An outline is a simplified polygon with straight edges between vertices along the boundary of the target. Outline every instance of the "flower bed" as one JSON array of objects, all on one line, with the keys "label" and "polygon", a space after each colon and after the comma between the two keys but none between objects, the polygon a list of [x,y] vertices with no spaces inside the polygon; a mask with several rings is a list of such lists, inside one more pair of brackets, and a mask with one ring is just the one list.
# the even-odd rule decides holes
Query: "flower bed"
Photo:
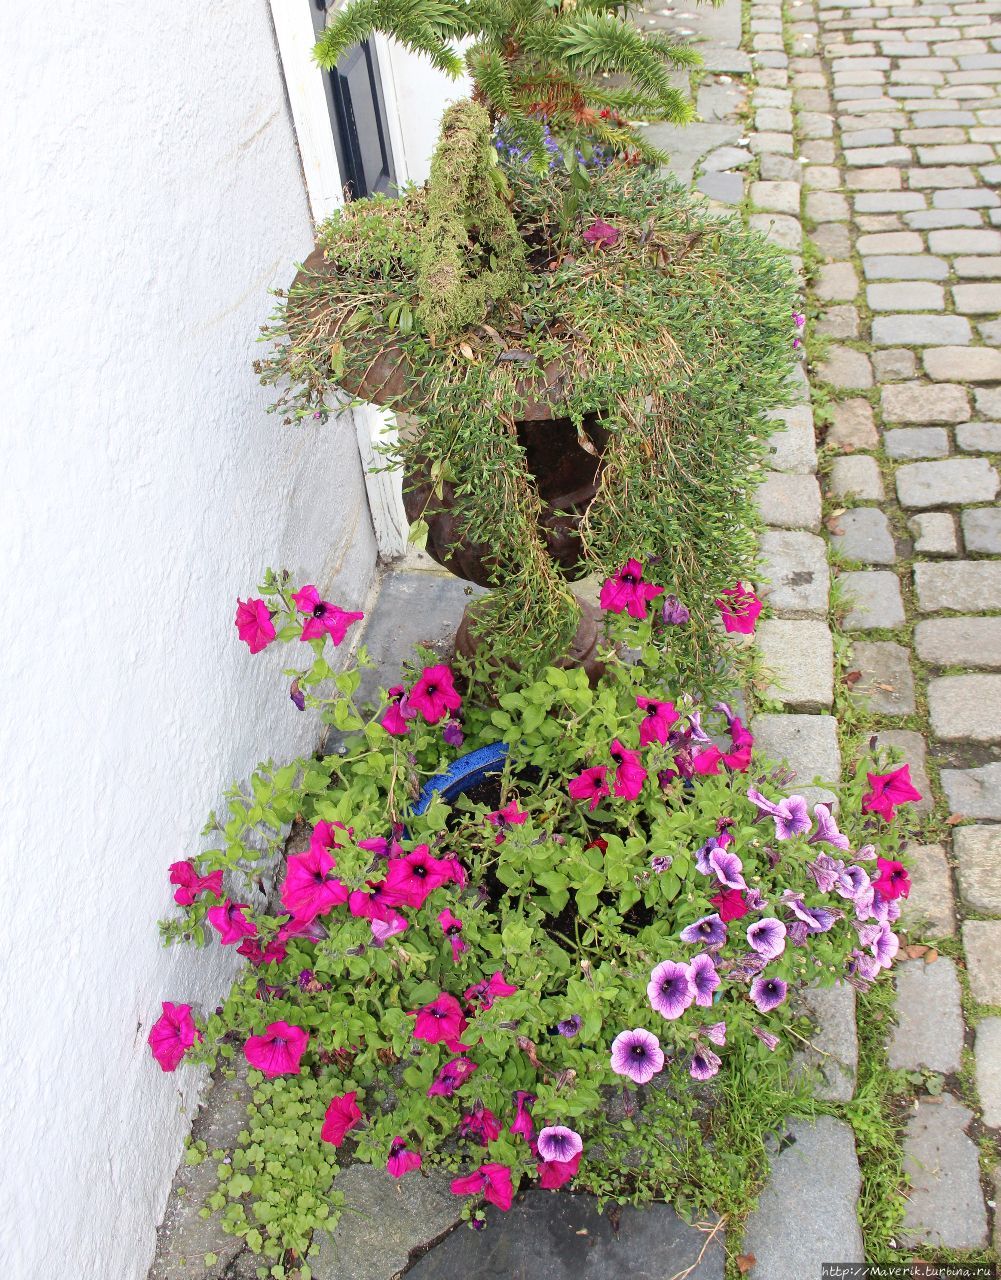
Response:
[{"label": "flower bed", "polygon": [[[601,591],[612,642],[605,677],[592,689],[582,672],[549,667],[533,678],[423,664],[367,718],[354,707],[358,670],[333,675],[323,652],[328,637],[338,644],[356,617],[269,574],[262,599],[241,603],[236,626],[254,652],[279,639],[311,644],[315,661],[294,675],[292,699],[318,706],[349,735],[345,754],[259,769],[249,798],[233,796],[227,817],[209,822],[218,847],[170,868],[181,916],[163,925],[166,939],[234,946],[250,960],[223,1005],[203,1017],[186,1005],[166,1003],[149,1041],[164,1071],[185,1062],[249,1063],[253,1095],[247,1125],[209,1206],[281,1275],[307,1276],[311,1231],[336,1222],[340,1198],[333,1180],[344,1158],[363,1159],[404,1180],[431,1163],[447,1167],[475,1225],[483,1199],[506,1210],[518,1188],[575,1186],[621,1202],[668,1198],[682,1212],[725,1205],[734,1186],[762,1173],[765,1135],[796,1095],[789,1073],[792,1052],[804,1037],[791,997],[808,985],[845,979],[864,992],[892,962],[898,944],[892,927],[908,887],[895,808],[916,798],[905,767],[879,775],[862,762],[834,808],[783,793],[780,774],[754,756],[749,730],[725,702],[706,710],[674,686],[674,654],[686,611],[630,560]],[[259,890],[270,856],[252,837],[262,823],[277,834],[294,818],[305,835],[279,872],[277,904]],[[473,786],[426,786],[456,755],[497,745],[483,757]],[[760,605],[740,587],[719,601],[725,626],[749,631]]]}]

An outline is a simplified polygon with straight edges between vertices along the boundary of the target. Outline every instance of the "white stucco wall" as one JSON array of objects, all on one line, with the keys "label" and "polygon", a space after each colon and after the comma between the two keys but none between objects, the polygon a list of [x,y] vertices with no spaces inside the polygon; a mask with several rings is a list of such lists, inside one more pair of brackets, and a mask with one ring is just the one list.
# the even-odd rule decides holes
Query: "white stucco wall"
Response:
[{"label": "white stucco wall", "polygon": [[270,311],[269,287],[286,284],[311,243],[311,228],[265,0],[178,0],[156,7],[123,0],[64,6],[14,5],[5,14],[0,66],[5,93],[0,190],[4,392],[0,426],[0,554],[5,586],[0,635],[0,759],[3,769],[0,866],[4,912],[3,978],[0,982],[0,1267],[4,1280],[134,1280],[145,1275],[196,1088],[193,1074],[162,1075],[144,1043],[162,997],[214,1005],[233,955],[161,949],[155,925],[171,904],[167,865],[197,848],[199,828],[231,778],[246,776],[261,756],[287,757],[316,744],[319,727],[288,701],[276,650],[251,658],[232,627],[236,596],[251,590],[265,564],[283,565],[355,607],[370,584],[375,555],[353,427],[281,428],[250,368],[257,329]]}]

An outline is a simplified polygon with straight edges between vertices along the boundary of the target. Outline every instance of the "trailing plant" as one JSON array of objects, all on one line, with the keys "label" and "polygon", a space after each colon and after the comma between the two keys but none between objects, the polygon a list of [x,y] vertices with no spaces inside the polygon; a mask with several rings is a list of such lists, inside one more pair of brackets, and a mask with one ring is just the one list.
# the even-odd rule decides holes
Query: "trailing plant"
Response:
[{"label": "trailing plant", "polygon": [[[883,774],[860,770],[840,791],[840,811],[783,792],[783,775],[753,753],[753,737],[727,704],[704,709],[678,687],[667,634],[691,624],[631,560],[601,590],[612,642],[605,676],[593,689],[580,670],[470,673],[464,686],[445,663],[418,660],[405,685],[389,690],[371,716],[355,705],[359,671],[332,672],[323,651],[356,621],[307,586],[293,593],[285,575],[268,575],[261,597],[240,603],[236,627],[254,652],[280,639],[311,645],[314,661],[291,671],[295,703],[320,707],[348,733],[342,753],[260,769],[247,795],[208,825],[216,846],[170,868],[181,915],[164,924],[165,938],[236,947],[250,962],[214,1013],[166,1002],[149,1042],[164,1071],[186,1062],[249,1067],[248,1122],[208,1205],[272,1267],[260,1274],[307,1276],[312,1231],[334,1226],[342,1202],[334,1177],[347,1158],[386,1167],[386,1177],[415,1177],[421,1165],[443,1165],[474,1218],[483,1199],[505,1210],[518,1187],[572,1185],[621,1202],[668,1198],[681,1212],[745,1205],[765,1168],[765,1136],[791,1108],[810,1105],[793,1072],[793,1050],[809,1039],[793,999],[807,984],[846,980],[864,992],[891,963],[898,943],[891,927],[909,886],[894,809],[916,796],[904,768]],[[475,789],[446,800],[433,778],[463,750],[492,746],[498,772]],[[256,827],[282,829],[294,817],[294,836],[270,897]],[[724,617],[748,631],[760,606],[747,592],[723,601]]]}]

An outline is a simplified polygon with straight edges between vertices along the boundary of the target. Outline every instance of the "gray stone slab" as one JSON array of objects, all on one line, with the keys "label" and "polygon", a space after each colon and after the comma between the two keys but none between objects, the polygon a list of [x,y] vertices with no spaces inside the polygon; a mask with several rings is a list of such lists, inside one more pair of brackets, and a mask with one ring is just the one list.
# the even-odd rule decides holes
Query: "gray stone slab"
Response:
[{"label": "gray stone slab", "polygon": [[872,359],[877,381],[882,383],[914,378],[916,371],[916,354],[907,348],[887,348],[873,353]]},{"label": "gray stone slab", "polygon": [[871,405],[863,398],[850,398],[833,403],[831,407],[831,422],[825,437],[825,443],[840,449],[875,449],[879,442]]},{"label": "gray stone slab", "polygon": [[818,366],[817,375],[821,380],[839,389],[866,390],[874,385],[872,368],[868,357],[863,353],[848,347],[834,344],[828,349],[826,357]]},{"label": "gray stone slab", "polygon": [[953,843],[957,866],[957,876],[961,900],[972,911],[988,915],[1001,915],[1001,826],[968,826],[956,828],[953,835]]},{"label": "gray stone slab", "polygon": [[1001,422],[968,422],[956,426],[955,430],[957,445],[962,451],[977,453],[987,452],[996,453],[1001,452]]},{"label": "gray stone slab", "polygon": [[943,512],[917,514],[908,521],[908,527],[914,537],[914,550],[920,554],[954,556],[958,555],[958,540],[954,518],[951,514]]},{"label": "gray stone slab", "polygon": [[962,927],[962,937],[971,991],[975,999],[983,1004],[1001,1006],[1001,921],[966,920]]},{"label": "gray stone slab", "polygon": [[826,617],[829,592],[829,572],[825,541],[814,534],[797,531],[768,530],[761,536],[762,570],[768,582],[761,587],[761,594],[777,615],[787,617]]},{"label": "gray stone slab", "polygon": [[902,900],[901,927],[911,935],[931,940],[954,936],[956,928],[954,900],[951,875],[943,846],[939,844],[923,845],[909,844],[905,852],[910,872],[911,888],[908,897]]},{"label": "gray stone slab", "polygon": [[997,507],[971,509],[964,511],[961,518],[965,547],[968,552],[994,554],[1001,554],[1001,508]]},{"label": "gray stone slab", "polygon": [[744,185],[743,178],[739,173],[727,172],[710,172],[702,175],[696,182],[696,189],[708,197],[721,203],[736,205],[743,199]]},{"label": "gray stone slab", "polygon": [[974,819],[1001,820],[1001,763],[994,763],[970,769],[941,769],[940,780],[948,802],[950,812]]},{"label": "gray stone slab", "polygon": [[756,498],[757,507],[765,524],[773,528],[819,530],[821,523],[821,498],[819,486],[816,476],[808,474],[789,474],[776,472],[766,475],[757,489]]},{"label": "gray stone slab", "polygon": [[846,559],[872,565],[890,565],[897,559],[894,541],[887,515],[877,507],[859,507],[842,513],[830,527],[831,543]]},{"label": "gray stone slab", "polygon": [[906,423],[927,424],[960,422],[968,419],[970,410],[969,399],[966,389],[960,385],[942,383],[931,386],[915,382],[904,382],[883,386],[881,393],[882,410],[885,420],[890,423]]},{"label": "gray stone slab", "polygon": [[926,255],[899,255],[877,254],[863,258],[863,270],[867,280],[938,280],[945,279],[949,273],[948,263],[943,259]]},{"label": "gray stone slab", "polygon": [[877,715],[902,716],[913,714],[915,707],[914,681],[907,648],[893,642],[869,642],[855,641],[852,648],[852,666],[862,674],[851,690],[851,697],[866,704]]},{"label": "gray stone slab", "polygon": [[764,665],[775,677],[764,696],[775,699],[794,710],[811,711],[830,708],[833,701],[833,644],[830,630],[824,621],[806,619],[769,619],[759,623],[755,639]]},{"label": "gray stone slab", "polygon": [[844,619],[844,627],[848,630],[865,630],[895,628],[903,625],[905,618],[899,580],[893,572],[885,570],[843,572],[838,579],[845,597],[849,602],[849,607]]},{"label": "gray stone slab", "polygon": [[749,151],[739,147],[726,146],[718,148],[706,157],[702,166],[704,173],[724,171],[742,168],[750,163],[753,157]]},{"label": "gray stone slab", "polygon": [[[616,1231],[605,1214],[598,1214],[594,1197],[557,1192],[535,1191],[518,1200],[507,1214],[488,1206],[486,1229],[476,1232],[461,1226],[414,1264],[407,1274],[408,1280],[648,1280],[685,1275],[687,1280],[723,1280],[725,1258],[724,1233],[720,1231],[710,1240],[705,1232],[682,1221],[668,1205],[658,1204],[642,1209],[623,1206]],[[341,1271],[325,1275],[316,1272],[317,1280],[359,1280],[352,1272]]]},{"label": "gray stone slab", "polygon": [[833,498],[853,497],[865,500],[882,501],[885,495],[881,474],[877,460],[869,455],[857,454],[834,458],[828,480],[828,490]]},{"label": "gray stone slab", "polygon": [[772,470],[785,473],[810,474],[816,471],[817,459],[812,410],[808,404],[800,404],[769,414],[769,419],[783,424],[770,435],[768,441],[768,463]]},{"label": "gray stone slab", "polygon": [[961,987],[954,960],[940,955],[930,964],[921,959],[898,962],[893,969],[896,989],[896,1022],[888,1046],[889,1065],[895,1069],[918,1070],[923,1068],[944,1074],[960,1070],[965,1031],[961,1003]]},{"label": "gray stone slab", "polygon": [[943,316],[923,314],[878,315],[873,321],[872,331],[874,346],[906,346],[965,345],[971,341],[970,322],[961,316]]},{"label": "gray stone slab", "polygon": [[859,289],[858,279],[854,266],[849,262],[834,262],[820,265],[814,282],[813,291],[817,299],[824,302],[851,302],[857,296]]},{"label": "gray stone slab", "polygon": [[410,1174],[398,1182],[383,1169],[370,1165],[354,1164],[339,1173],[333,1186],[345,1196],[345,1207],[334,1233],[320,1232],[313,1237],[320,1250],[310,1262],[314,1280],[390,1280],[406,1269],[413,1251],[421,1250],[441,1237],[460,1221],[464,1201],[450,1192],[451,1173],[435,1169]]},{"label": "gray stone slab", "polygon": [[930,813],[933,807],[931,786],[926,765],[927,745],[923,736],[914,730],[880,730],[876,737],[876,747],[889,747],[899,752],[901,760],[909,765],[909,775],[915,788],[921,793],[922,799],[911,806],[914,813]]},{"label": "gray stone slab", "polygon": [[888,456],[895,459],[916,459],[946,457],[949,452],[949,440],[947,431],[942,427],[902,427],[886,431],[884,435],[884,446]]},{"label": "gray stone slab", "polygon": [[991,1017],[985,1019],[978,1024],[975,1043],[975,1071],[977,1087],[985,1125],[996,1128],[1001,1126],[1001,1018]]},{"label": "gray stone slab", "polygon": [[930,282],[910,282],[886,282],[867,285],[866,299],[871,311],[942,311],[945,305],[943,286]]},{"label": "gray stone slab", "polygon": [[842,339],[857,339],[860,331],[860,320],[858,308],[845,304],[831,306],[821,312],[814,324],[814,335]]},{"label": "gray stone slab", "polygon": [[840,782],[841,760],[837,734],[837,721],[829,715],[778,714],[770,713],[757,715],[751,723],[757,749],[762,756],[775,762],[786,761],[793,772],[795,788],[812,802],[829,803],[834,794],[828,789]]},{"label": "gray stone slab", "polygon": [[975,613],[985,610],[1001,610],[1001,563],[982,561],[956,561],[948,564],[925,563],[914,565],[914,578],[919,611],[926,612],[949,611]]},{"label": "gray stone slab", "polygon": [[933,678],[928,685],[928,702],[930,719],[935,735],[947,741],[968,741],[986,743],[1001,741],[1001,674],[965,674]]},{"label": "gray stone slab", "polygon": [[913,509],[949,506],[993,500],[1001,483],[994,467],[984,458],[956,458],[937,461],[919,462],[899,467],[896,476],[897,495],[903,507]]},{"label": "gray stone slab", "polygon": [[946,347],[931,347],[924,352],[922,358],[926,373],[935,381],[955,382],[995,382],[1001,380],[1001,351],[988,347]]},{"label": "gray stone slab", "polygon": [[911,1183],[900,1237],[906,1245],[928,1244],[945,1248],[978,1248],[987,1242],[987,1216],[980,1184],[978,1148],[965,1132],[973,1114],[950,1094],[944,1093],[939,1098],[919,1098],[916,1111],[908,1121],[904,1143],[904,1169]]},{"label": "gray stone slab", "polygon": [[707,123],[681,126],[670,124],[655,124],[644,130],[644,136],[650,144],[667,154],[671,158],[666,168],[676,176],[683,185],[690,187],[695,169],[702,157],[723,146],[731,146],[739,141],[741,134],[739,127],[728,123]]},{"label": "gray stone slab", "polygon": [[864,1253],[856,1209],[861,1180],[851,1126],[830,1116],[818,1116],[814,1125],[803,1119],[790,1123],[788,1137],[793,1140],[774,1160],[770,1178],[760,1196],[758,1208],[748,1217],[741,1252],[755,1255],[755,1271],[761,1280],[799,1280],[820,1274],[823,1261],[862,1262]]},{"label": "gray stone slab", "polygon": [[802,993],[799,1001],[814,1025],[809,1047],[796,1055],[796,1063],[819,1074],[815,1092],[817,1097],[828,1101],[847,1102],[853,1097],[856,1084],[858,1061],[858,1039],[856,1019],[856,1001],[854,988],[846,982],[839,982],[831,986],[812,986]]},{"label": "gray stone slab", "polygon": [[955,617],[951,618],[921,620],[915,628],[915,646],[920,659],[934,666],[959,666],[1001,669],[1001,617]]}]

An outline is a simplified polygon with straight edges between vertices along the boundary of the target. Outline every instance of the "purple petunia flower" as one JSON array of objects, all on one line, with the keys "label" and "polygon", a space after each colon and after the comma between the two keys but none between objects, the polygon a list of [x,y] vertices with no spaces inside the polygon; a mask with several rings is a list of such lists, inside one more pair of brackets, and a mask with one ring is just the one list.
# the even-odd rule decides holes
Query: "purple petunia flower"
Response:
[{"label": "purple petunia flower", "polygon": [[808,838],[809,844],[826,843],[843,850],[847,850],[851,847],[849,839],[839,831],[836,821],[833,816],[830,807],[824,804],[816,804],[814,811],[816,829]]},{"label": "purple petunia flower", "polygon": [[756,911],[763,910],[768,904],[761,891],[756,887],[749,887],[745,892],[744,896],[746,905],[750,911]]},{"label": "purple petunia flower", "polygon": [[843,911],[821,907],[807,907],[802,899],[791,890],[787,890],[783,895],[783,899],[800,921],[806,924],[809,933],[821,933],[829,931],[837,921],[845,916]]},{"label": "purple petunia flower", "polygon": [[754,1026],[751,1031],[757,1038],[761,1040],[770,1051],[774,1052],[779,1043],[779,1037],[759,1027]]},{"label": "purple petunia flower", "polygon": [[464,741],[464,736],[462,728],[458,720],[451,718],[446,721],[442,733],[443,740],[447,745],[457,747],[462,746]]},{"label": "purple petunia flower", "polygon": [[707,875],[713,874],[709,859],[711,852],[724,846],[720,846],[718,839],[714,836],[705,841],[695,852],[694,859],[696,869],[700,874]]},{"label": "purple petunia flower", "polygon": [[746,889],[747,885],[742,875],[742,862],[737,855],[718,848],[711,851],[709,855],[709,862],[712,871],[723,885],[729,888],[737,890]]},{"label": "purple petunia flower", "polygon": [[771,816],[775,822],[777,839],[784,840],[789,839],[808,830],[811,825],[807,802],[803,796],[794,795],[782,800],[777,804],[773,804],[753,788],[748,788],[747,797],[761,812]]},{"label": "purple petunia flower", "polygon": [[889,968],[899,949],[899,940],[890,928],[889,923],[884,923],[881,927],[879,935],[872,947],[873,954],[881,968]]},{"label": "purple petunia flower", "polygon": [[688,966],[665,960],[653,969],[647,991],[652,1007],[666,1019],[671,1020],[679,1018],[692,1003],[695,997],[695,990]]},{"label": "purple petunia flower", "polygon": [[802,920],[794,920],[787,928],[787,942],[797,947],[805,944],[810,932],[808,925]]},{"label": "purple petunia flower", "polygon": [[707,1047],[699,1046],[693,1053],[690,1064],[690,1074],[695,1080],[705,1081],[715,1076],[718,1072],[721,1065],[721,1059],[716,1053]]},{"label": "purple petunia flower", "polygon": [[695,994],[695,1004],[700,1007],[711,1007],[713,1003],[713,994],[720,985],[721,981],[712,958],[706,954],[700,954],[693,958],[689,966],[689,975]]},{"label": "purple petunia flower", "polygon": [[540,1131],[537,1141],[538,1153],[544,1161],[556,1161],[566,1163],[582,1152],[583,1144],[581,1136],[575,1131],[565,1126],[558,1125],[545,1127]]},{"label": "purple petunia flower", "polygon": [[779,1006],[785,1000],[787,992],[787,983],[781,979],[759,976],[752,981],[750,988],[750,998],[760,1012],[767,1013]]},{"label": "purple petunia flower", "polygon": [[683,625],[690,620],[690,612],[675,595],[669,595],[665,598],[662,608],[663,621],[668,625]]},{"label": "purple petunia flower", "polygon": [[559,1034],[565,1038],[572,1038],[576,1036],[580,1030],[582,1023],[581,1015],[572,1014],[569,1018],[559,1021],[557,1027]]},{"label": "purple petunia flower", "polygon": [[673,857],[669,855],[654,855],[650,861],[651,869],[657,874],[661,874],[669,870],[673,863]]},{"label": "purple petunia flower", "polygon": [[726,1044],[726,1026],[725,1022],[721,1021],[700,1028],[700,1032],[715,1045],[722,1046]]},{"label": "purple petunia flower", "polygon": [[619,1033],[613,1041],[611,1049],[611,1068],[617,1074],[629,1077],[637,1084],[646,1084],[664,1067],[665,1056],[655,1035],[644,1029],[638,1028]]},{"label": "purple petunia flower", "polygon": [[727,930],[719,914],[714,913],[701,918],[681,931],[680,937],[684,943],[714,947],[722,946],[726,942]]},{"label": "purple petunia flower", "polygon": [[820,853],[814,861],[807,864],[807,869],[813,877],[820,892],[828,893],[835,889],[844,871],[844,863],[825,853]]},{"label": "purple petunia flower", "polygon": [[747,939],[749,944],[756,952],[767,960],[772,960],[782,954],[785,948],[786,928],[783,923],[772,917],[766,917],[749,926],[747,930]]}]

